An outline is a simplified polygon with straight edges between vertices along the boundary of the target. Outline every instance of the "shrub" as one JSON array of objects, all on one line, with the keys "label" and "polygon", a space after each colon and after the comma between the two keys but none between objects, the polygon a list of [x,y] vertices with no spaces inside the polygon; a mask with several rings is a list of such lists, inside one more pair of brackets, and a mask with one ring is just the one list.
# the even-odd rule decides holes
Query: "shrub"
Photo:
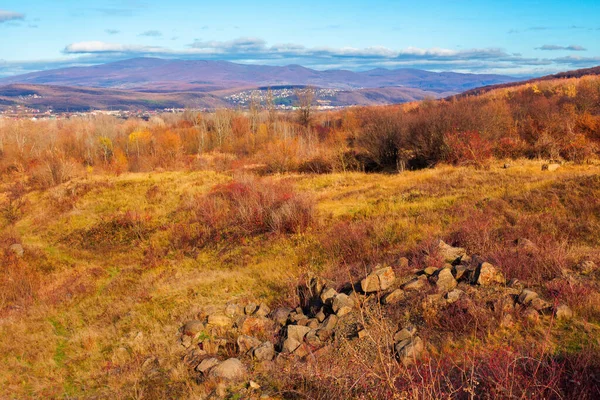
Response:
[{"label": "shrub", "polygon": [[178,248],[195,248],[202,247],[211,242],[222,240],[237,240],[263,234],[291,234],[303,232],[313,223],[314,217],[313,203],[309,198],[294,191],[289,184],[268,179],[260,179],[245,177],[226,184],[217,185],[207,194],[194,197],[179,208],[180,219],[173,227],[174,242]]},{"label": "shrub", "polygon": [[455,132],[444,134],[444,141],[447,148],[447,152],[445,158],[446,161],[455,165],[472,165],[478,167],[482,167],[487,166],[492,155],[492,147],[491,143],[481,137],[479,133],[475,131],[468,131],[464,132]]}]

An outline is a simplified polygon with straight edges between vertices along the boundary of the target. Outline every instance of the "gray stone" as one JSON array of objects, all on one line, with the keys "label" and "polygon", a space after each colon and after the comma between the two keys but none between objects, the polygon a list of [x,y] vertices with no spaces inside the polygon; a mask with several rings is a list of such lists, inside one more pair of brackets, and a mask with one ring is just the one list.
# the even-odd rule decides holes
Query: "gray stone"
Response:
[{"label": "gray stone", "polygon": [[391,267],[387,267],[385,268],[381,268],[374,272],[379,278],[379,282],[380,290],[386,290],[391,287],[394,283],[396,279],[395,273]]},{"label": "gray stone", "polygon": [[519,294],[518,299],[519,304],[528,305],[532,302],[532,300],[539,297],[537,293],[531,290],[525,289]]},{"label": "gray stone", "polygon": [[320,323],[324,321],[326,317],[326,315],[322,310],[318,312],[315,317],[316,318],[319,323],[320,321]]},{"label": "gray stone", "polygon": [[427,284],[427,277],[424,275],[420,275],[422,276],[417,277],[402,285],[402,289],[406,291],[417,291],[421,290],[425,288]]},{"label": "gray stone", "polygon": [[287,353],[292,353],[301,346],[302,343],[298,341],[293,338],[288,337],[283,343],[282,350],[282,352]]},{"label": "gray stone", "polygon": [[442,293],[449,292],[457,286],[457,282],[452,274],[451,269],[447,268],[443,268],[445,269],[440,270],[437,276],[436,284],[438,292],[444,292]]},{"label": "gray stone", "polygon": [[341,294],[336,295],[333,301],[332,306],[334,312],[338,316],[342,316],[350,313],[355,305],[354,300],[346,294],[341,293]]},{"label": "gray stone", "polygon": [[419,337],[415,337],[413,340],[399,348],[400,343],[398,344],[396,349],[399,357],[404,366],[408,366],[413,364],[416,360],[420,359],[421,356],[424,350],[424,345],[422,339]]},{"label": "gray stone", "polygon": [[321,301],[325,304],[326,304],[330,305],[337,294],[336,290],[335,289],[329,287],[324,289],[320,296]]},{"label": "gray stone", "polygon": [[253,350],[253,357],[259,361],[272,361],[276,354],[273,343],[266,341],[260,345]]},{"label": "gray stone", "polygon": [[461,296],[465,294],[464,293],[462,290],[458,289],[454,289],[446,294],[445,298],[449,304],[453,303],[459,300]]},{"label": "gray stone", "polygon": [[195,336],[206,328],[205,327],[204,325],[201,321],[197,320],[191,320],[187,322],[180,328],[181,335],[193,336]]},{"label": "gray stone", "polygon": [[241,306],[239,304],[233,303],[229,303],[226,307],[224,312],[226,316],[231,317],[239,316],[243,314],[243,310]]},{"label": "gray stone", "polygon": [[290,314],[293,310],[290,308],[284,307],[280,307],[275,310],[272,314],[272,319],[280,325],[282,326],[286,324],[289,316]]},{"label": "gray stone", "polygon": [[219,364],[219,360],[216,358],[212,357],[210,358],[206,358],[196,367],[196,371],[200,372],[204,374],[208,372],[210,369]]},{"label": "gray stone", "polygon": [[476,283],[482,286],[488,286],[496,284],[505,284],[506,281],[502,273],[496,267],[491,264],[487,262],[482,262],[478,267],[475,272]]},{"label": "gray stone", "polygon": [[311,328],[305,326],[295,325],[289,325],[287,328],[287,337],[295,340],[301,343],[303,341],[304,337],[311,329]]},{"label": "gray stone", "polygon": [[571,309],[566,305],[562,304],[557,307],[555,311],[556,318],[559,320],[568,320],[572,319],[573,315],[573,313]]},{"label": "gray stone", "polygon": [[257,311],[258,307],[255,303],[250,303],[245,306],[244,311],[246,315],[252,315]]},{"label": "gray stone", "polygon": [[339,318],[335,315],[332,314],[327,317],[322,324],[322,328],[328,330],[332,330],[336,327]]},{"label": "gray stone", "polygon": [[262,303],[261,303],[258,308],[255,312],[255,315],[259,317],[266,317],[271,311],[269,307],[266,304]]},{"label": "gray stone", "polygon": [[446,262],[452,263],[458,259],[466,255],[466,251],[464,248],[454,247],[447,244],[443,241],[439,239],[437,246],[438,253],[442,258]]},{"label": "gray stone", "polygon": [[233,323],[232,319],[223,314],[213,314],[208,317],[208,324],[213,326],[220,327],[231,327]]},{"label": "gray stone", "polygon": [[401,301],[405,298],[405,292],[401,289],[397,289],[384,296],[382,300],[383,304],[395,304]]},{"label": "gray stone", "polygon": [[239,381],[244,379],[247,375],[247,371],[244,365],[239,359],[235,358],[231,358],[224,361],[213,367],[210,371],[210,376],[213,377],[233,381]]},{"label": "gray stone", "polygon": [[317,318],[312,318],[310,319],[309,319],[307,324],[305,325],[308,327],[312,329],[317,329],[315,328],[319,327],[320,323]]},{"label": "gray stone", "polygon": [[246,335],[239,335],[237,341],[238,348],[240,352],[240,353],[244,354],[248,352],[254,348],[260,345],[261,345],[261,341],[258,339],[254,337]]},{"label": "gray stone", "polygon": [[398,343],[403,341],[412,339],[416,334],[418,330],[414,327],[410,326],[402,329],[394,334],[394,343]]}]

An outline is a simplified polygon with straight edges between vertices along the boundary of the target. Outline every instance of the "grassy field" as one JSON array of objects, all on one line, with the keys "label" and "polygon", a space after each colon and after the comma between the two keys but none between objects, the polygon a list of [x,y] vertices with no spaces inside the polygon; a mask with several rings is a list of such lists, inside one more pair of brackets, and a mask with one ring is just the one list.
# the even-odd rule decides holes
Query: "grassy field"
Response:
[{"label": "grassy field", "polygon": [[[239,177],[213,172],[126,173],[117,177],[89,175],[43,191],[32,191],[23,196],[13,224],[7,224],[1,233],[4,252],[0,332],[0,398],[194,398],[202,392],[182,364],[176,333],[182,322],[195,316],[204,308],[234,300],[260,299],[273,306],[294,302],[294,287],[308,272],[315,272],[342,283],[349,273],[359,275],[379,263],[392,264],[405,255],[417,267],[420,253],[430,241],[440,237],[496,260],[508,277],[514,277],[540,288],[582,259],[600,260],[600,167],[596,165],[565,165],[554,172],[542,171],[540,162],[522,161],[505,170],[498,163],[485,170],[447,166],[392,175],[353,173],[318,175],[282,175],[252,180],[255,186],[267,181],[288,185],[314,203],[314,219],[307,228],[295,233],[251,233],[211,239],[192,251],[177,244],[177,229],[188,221],[181,205]],[[600,321],[600,302],[594,275],[581,282],[581,293],[561,292],[589,334],[596,332]],[[503,250],[507,242],[524,235],[544,249],[542,256],[525,266],[520,259],[511,263]],[[143,365],[149,357],[158,357],[161,374],[148,376]],[[11,243],[21,243],[25,249],[22,259],[6,250]],[[562,336],[576,332],[563,327]]]}]

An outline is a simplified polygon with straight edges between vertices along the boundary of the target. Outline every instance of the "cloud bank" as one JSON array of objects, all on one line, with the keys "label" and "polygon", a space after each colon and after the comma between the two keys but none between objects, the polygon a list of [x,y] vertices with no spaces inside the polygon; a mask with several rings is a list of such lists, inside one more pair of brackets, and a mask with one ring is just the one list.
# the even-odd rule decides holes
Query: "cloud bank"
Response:
[{"label": "cloud bank", "polygon": [[582,46],[578,45],[561,46],[559,45],[544,45],[535,49],[538,49],[536,50],[553,51],[587,51],[587,49]]},{"label": "cloud bank", "polygon": [[25,19],[25,15],[21,13],[13,12],[5,10],[0,10],[0,23],[2,23],[10,21],[21,20]]}]

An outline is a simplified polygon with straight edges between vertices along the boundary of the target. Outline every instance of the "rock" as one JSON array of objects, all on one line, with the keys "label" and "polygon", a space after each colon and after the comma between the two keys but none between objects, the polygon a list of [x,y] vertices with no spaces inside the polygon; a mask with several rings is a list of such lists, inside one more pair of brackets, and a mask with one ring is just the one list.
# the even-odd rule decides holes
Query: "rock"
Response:
[{"label": "rock", "polygon": [[303,358],[310,354],[310,349],[308,345],[303,343],[299,347],[294,350],[293,354],[298,357],[301,358]]},{"label": "rock", "polygon": [[532,300],[539,297],[537,293],[531,290],[525,289],[519,294],[518,299],[519,304],[528,305],[532,302]]},{"label": "rock", "polygon": [[22,258],[24,254],[24,249],[22,245],[17,243],[9,246],[9,251],[14,254],[17,258]]},{"label": "rock", "polygon": [[395,273],[391,267],[384,267],[386,268],[381,268],[374,271],[361,281],[361,288],[363,292],[368,293],[376,292],[387,289],[392,286],[395,281]]},{"label": "rock", "polygon": [[573,317],[573,313],[571,309],[566,305],[562,304],[557,307],[555,311],[556,318],[559,320],[569,320]]},{"label": "rock", "polygon": [[463,291],[459,289],[455,289],[447,293],[445,297],[448,303],[451,304],[459,300],[462,295],[464,295],[464,291]]},{"label": "rock", "polygon": [[365,338],[368,334],[368,331],[366,329],[362,329],[357,332],[357,334],[359,339]]},{"label": "rock", "polygon": [[337,316],[332,314],[327,317],[322,324],[322,329],[331,330],[332,330],[336,327],[339,318]]},{"label": "rock", "polygon": [[310,319],[309,319],[307,324],[305,325],[308,327],[312,329],[315,329],[319,327],[320,323],[317,319],[318,318],[312,318]]},{"label": "rock", "polygon": [[260,385],[257,383],[251,380],[248,385],[250,389],[256,390],[260,389]]},{"label": "rock", "polygon": [[409,262],[408,258],[404,257],[401,257],[398,261],[398,265],[400,269],[407,269],[409,266]]},{"label": "rock", "polygon": [[305,318],[307,317],[303,318],[297,321],[297,325],[303,326],[307,326],[309,322],[309,318]]},{"label": "rock", "polygon": [[233,317],[238,316],[243,314],[243,310],[241,306],[239,304],[231,303],[229,304],[227,304],[227,305],[224,312],[226,316],[231,317]]},{"label": "rock", "polygon": [[335,314],[339,317],[347,314],[351,312],[355,304],[354,300],[349,296],[340,292],[334,299],[332,304],[332,308]]},{"label": "rock", "polygon": [[206,328],[205,327],[204,325],[201,321],[197,320],[191,320],[187,322],[180,328],[180,331],[182,335],[191,336],[195,336]]},{"label": "rock", "polygon": [[225,328],[231,327],[233,323],[232,319],[223,314],[213,314],[208,317],[208,324],[213,326]]},{"label": "rock", "polygon": [[322,343],[321,339],[319,338],[318,331],[314,329],[313,329],[306,334],[305,338],[305,342],[309,345],[313,347],[317,347],[321,345]]},{"label": "rock", "polygon": [[416,334],[417,333],[417,329],[416,328],[411,326],[412,327],[407,327],[402,329],[394,334],[394,342],[397,343],[407,340],[411,340]]},{"label": "rock", "polygon": [[274,322],[268,318],[262,317],[247,317],[243,322],[240,327],[240,332],[243,334],[252,336],[253,335],[263,334],[273,329]]},{"label": "rock", "polygon": [[440,270],[437,275],[437,279],[436,284],[438,292],[444,292],[442,293],[449,292],[457,286],[457,282],[452,274],[451,269],[447,268],[443,268],[445,269]]},{"label": "rock", "polygon": [[366,293],[370,293],[380,291],[380,285],[378,276],[374,274],[370,274],[365,278],[360,283],[362,291]]},{"label": "rock", "polygon": [[425,288],[427,283],[427,277],[424,275],[420,275],[422,276],[417,277],[402,285],[402,289],[405,291],[417,291],[421,290]]},{"label": "rock", "polygon": [[213,338],[215,339],[204,340],[202,343],[202,348],[206,353],[210,355],[214,355],[217,354],[221,346],[225,346],[227,344],[227,340],[218,338]]},{"label": "rock", "polygon": [[508,287],[520,290],[522,290],[524,289],[524,285],[517,279],[516,278],[512,278],[507,284]]},{"label": "rock", "polygon": [[543,314],[547,314],[551,312],[552,310],[552,305],[548,302],[539,297],[535,297],[537,298],[532,299],[530,303],[530,306],[534,308],[536,310]]},{"label": "rock", "polygon": [[506,162],[503,166],[504,169],[507,169],[511,167],[511,164],[507,163]]},{"label": "rock", "polygon": [[255,315],[259,317],[266,317],[271,311],[269,307],[266,304],[262,303],[261,303],[258,308],[255,312]]},{"label": "rock", "polygon": [[544,171],[547,171],[552,172],[560,168],[560,164],[556,163],[550,163],[546,164],[543,164],[541,168],[543,172]]},{"label": "rock", "polygon": [[305,326],[293,325],[289,325],[287,328],[287,337],[295,340],[301,343],[303,340],[305,336],[311,329],[311,328]]},{"label": "rock", "polygon": [[434,275],[437,271],[438,269],[434,267],[426,267],[423,271],[424,274],[428,276],[430,276]]},{"label": "rock", "polygon": [[424,350],[424,345],[422,339],[416,336],[412,341],[400,347],[401,343],[398,344],[396,348],[400,360],[405,367],[411,365],[420,358]]},{"label": "rock", "polygon": [[210,358],[206,358],[196,367],[196,371],[206,374],[210,369],[219,364],[219,360],[216,358],[212,357]]},{"label": "rock", "polygon": [[318,312],[315,317],[319,323],[323,322],[325,320],[326,316],[326,315],[322,310]]},{"label": "rock", "polygon": [[253,357],[259,361],[272,361],[276,354],[273,343],[266,341],[260,345],[253,350]]},{"label": "rock", "polygon": [[333,331],[329,329],[323,328],[319,329],[316,332],[317,337],[323,342],[324,342],[330,339],[333,335]]},{"label": "rock", "polygon": [[257,311],[258,307],[255,303],[248,303],[244,308],[244,312],[245,314],[250,316],[254,314]]},{"label": "rock", "polygon": [[392,292],[384,296],[382,300],[383,304],[395,304],[401,301],[405,298],[405,292],[401,289],[397,289]]},{"label": "rock", "polygon": [[496,267],[491,264],[487,262],[484,262],[479,265],[475,271],[474,279],[476,283],[482,286],[488,286],[496,284],[505,284],[506,281],[502,273]]},{"label": "rock", "polygon": [[231,358],[224,361],[213,367],[210,371],[210,376],[213,377],[232,381],[236,381],[243,380],[247,373],[246,368],[240,360],[236,358]]},{"label": "rock", "polygon": [[587,261],[582,261],[577,265],[577,269],[584,275],[588,275],[594,273],[598,268],[596,264],[592,261],[586,260]]},{"label": "rock", "polygon": [[189,348],[192,344],[192,337],[188,335],[183,335],[180,340],[180,344],[185,348]]},{"label": "rock", "polygon": [[539,321],[539,312],[532,308],[528,308],[526,312],[524,314],[525,318],[531,323],[538,323]]},{"label": "rock", "polygon": [[287,353],[292,353],[298,349],[302,343],[292,338],[288,337],[283,343],[282,350],[282,352]]},{"label": "rock", "polygon": [[437,249],[439,254],[445,262],[453,263],[458,259],[466,255],[466,251],[464,248],[454,247],[447,244],[443,241],[439,240],[437,245]]},{"label": "rock", "polygon": [[248,352],[254,348],[260,346],[262,342],[258,339],[251,336],[245,335],[239,335],[237,341],[238,349],[241,354],[244,354]]},{"label": "rock", "polygon": [[322,293],[321,292],[320,298],[323,304],[327,304],[330,305],[335,297],[336,297],[337,293],[333,288],[325,288]]},{"label": "rock", "polygon": [[286,324],[289,316],[290,314],[293,310],[290,308],[284,307],[280,307],[275,310],[272,314],[272,319],[280,325],[282,326]]}]

